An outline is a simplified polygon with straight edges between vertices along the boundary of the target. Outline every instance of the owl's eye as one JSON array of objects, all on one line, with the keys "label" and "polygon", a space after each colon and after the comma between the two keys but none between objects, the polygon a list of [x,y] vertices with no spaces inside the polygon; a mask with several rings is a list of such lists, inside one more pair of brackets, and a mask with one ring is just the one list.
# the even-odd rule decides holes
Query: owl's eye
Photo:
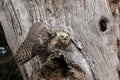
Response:
[{"label": "owl's eye", "polygon": [[61,38],[64,38],[64,36],[61,36]]}]

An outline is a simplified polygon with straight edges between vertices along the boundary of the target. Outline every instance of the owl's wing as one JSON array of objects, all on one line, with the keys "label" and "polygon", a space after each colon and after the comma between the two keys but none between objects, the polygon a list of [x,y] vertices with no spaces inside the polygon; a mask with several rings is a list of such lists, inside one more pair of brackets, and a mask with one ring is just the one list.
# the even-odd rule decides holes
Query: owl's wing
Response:
[{"label": "owl's wing", "polygon": [[34,57],[39,54],[44,55],[44,54],[46,51],[47,45],[42,44],[45,42],[41,39],[36,39],[36,41],[32,41],[28,39],[30,38],[27,38],[22,44],[17,51],[17,53],[15,57],[17,63],[21,64],[20,65],[25,63]]},{"label": "owl's wing", "polygon": [[39,59],[40,57],[41,62],[45,62],[46,59],[49,54],[48,52],[47,54],[47,49],[48,45],[47,44],[43,44],[43,41],[41,40],[42,41],[38,40],[37,40],[33,46],[32,49],[32,53],[35,53],[31,55],[33,56],[33,57],[39,54]]},{"label": "owl's wing", "polygon": [[19,48],[18,47],[17,54],[16,53],[15,58],[16,62],[20,64],[20,65],[23,64],[29,60],[33,57],[32,54],[33,56],[32,49],[32,48],[35,43],[36,42],[31,41],[28,39],[26,39]]},{"label": "owl's wing", "polygon": [[[29,32],[26,39],[25,40],[19,48],[18,47],[17,54],[15,56],[16,62],[20,64],[23,64],[38,54],[37,50],[36,52],[37,49],[33,47],[35,47],[37,45],[42,45],[44,42],[42,38],[47,38],[48,37],[46,33],[47,33],[47,25],[41,22],[42,23],[38,22],[34,24],[30,27]],[[33,49],[34,48],[34,51],[32,51]],[[38,44],[35,43],[38,42]]]}]

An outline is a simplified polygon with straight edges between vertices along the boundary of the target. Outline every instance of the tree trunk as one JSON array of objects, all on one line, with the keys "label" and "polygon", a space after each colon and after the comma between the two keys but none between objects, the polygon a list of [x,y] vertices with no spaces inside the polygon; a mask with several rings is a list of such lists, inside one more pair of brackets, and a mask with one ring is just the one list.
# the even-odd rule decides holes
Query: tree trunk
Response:
[{"label": "tree trunk", "polygon": [[[74,74],[78,76],[78,80],[80,80],[80,78],[84,80],[119,80],[119,78],[117,70],[118,63],[119,63],[117,55],[117,27],[115,27],[114,19],[110,10],[108,0],[0,0],[0,20],[4,30],[6,37],[8,43],[14,56],[16,53],[16,51],[26,37],[30,27],[33,23],[40,22],[45,22],[45,23],[50,25],[53,27],[63,27],[65,31],[69,32],[71,35],[72,42],[70,46],[72,51],[68,53],[75,65],[78,65],[83,71],[78,72],[78,74],[76,70]],[[38,56],[37,56],[22,66],[19,66],[20,69],[24,80],[37,80],[41,77],[39,72],[41,64],[41,63]],[[83,76],[82,72],[84,72]]]}]

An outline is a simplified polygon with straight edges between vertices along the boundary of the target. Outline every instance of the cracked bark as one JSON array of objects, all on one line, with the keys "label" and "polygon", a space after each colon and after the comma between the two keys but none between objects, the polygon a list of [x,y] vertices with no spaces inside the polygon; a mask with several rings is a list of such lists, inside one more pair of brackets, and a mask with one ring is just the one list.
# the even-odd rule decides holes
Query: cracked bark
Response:
[{"label": "cracked bark", "polygon": [[[115,22],[111,12],[109,6],[108,0],[29,0],[0,0],[0,20],[6,35],[7,41],[13,53],[13,55],[15,55],[17,49],[24,40],[28,32],[29,28],[33,23],[38,22],[42,22],[42,21],[52,26],[53,27],[61,27],[66,31],[70,32],[72,40],[71,48],[71,52],[67,53],[71,58],[71,60],[81,68],[85,72],[84,76],[84,80],[119,80],[117,69],[118,63],[119,63],[117,55],[117,27],[115,26]],[[20,69],[23,76],[24,80],[36,80],[40,79],[40,74],[39,72],[41,64],[40,60],[38,56],[37,56],[22,66],[19,66]]]}]

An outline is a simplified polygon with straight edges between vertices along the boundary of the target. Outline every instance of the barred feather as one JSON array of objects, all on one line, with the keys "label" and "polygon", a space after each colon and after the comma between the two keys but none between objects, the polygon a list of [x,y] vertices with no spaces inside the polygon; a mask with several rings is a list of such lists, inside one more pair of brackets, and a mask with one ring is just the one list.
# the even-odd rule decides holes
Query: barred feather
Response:
[{"label": "barred feather", "polygon": [[32,48],[34,44],[34,42],[33,42],[28,39],[27,38],[19,48],[17,51],[17,54],[15,56],[16,62],[20,64],[23,64],[29,60],[34,56],[32,56],[33,52],[32,54]]},{"label": "barred feather", "polygon": [[20,47],[18,48],[17,53],[15,56],[16,62],[20,64],[23,64],[28,61],[32,58],[38,54],[37,49],[39,49],[35,46],[40,46],[44,43],[44,39],[47,39],[48,38],[47,29],[47,25],[41,22],[36,22],[38,23],[33,24],[30,29],[27,37]]}]

